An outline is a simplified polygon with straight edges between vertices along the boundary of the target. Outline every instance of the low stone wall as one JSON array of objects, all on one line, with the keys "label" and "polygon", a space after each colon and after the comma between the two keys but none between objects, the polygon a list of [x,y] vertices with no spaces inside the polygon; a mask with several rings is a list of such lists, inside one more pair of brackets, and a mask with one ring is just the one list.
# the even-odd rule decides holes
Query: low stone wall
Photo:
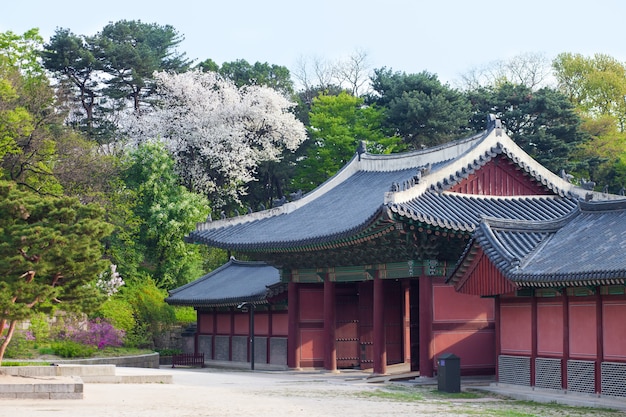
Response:
[{"label": "low stone wall", "polygon": [[33,378],[40,377],[75,376],[81,377],[85,376],[104,375],[111,376],[115,375],[115,365],[94,365],[90,366],[72,365],[61,365],[59,366],[16,366],[0,367],[0,375],[12,376],[33,377]]},{"label": "low stone wall", "polygon": [[159,368],[159,353],[155,353],[140,355],[117,357],[96,358],[78,359],[67,359],[53,361],[53,364],[70,364],[93,365],[100,365],[105,364],[110,365],[114,365],[118,367],[154,368]]}]

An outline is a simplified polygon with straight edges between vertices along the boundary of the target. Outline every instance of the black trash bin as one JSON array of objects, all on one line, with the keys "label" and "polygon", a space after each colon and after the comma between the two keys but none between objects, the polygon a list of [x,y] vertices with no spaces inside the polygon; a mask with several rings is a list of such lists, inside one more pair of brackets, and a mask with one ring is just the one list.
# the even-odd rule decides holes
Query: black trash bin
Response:
[{"label": "black trash bin", "polygon": [[438,357],[438,390],[450,393],[457,393],[461,391],[460,384],[460,358],[452,353],[445,353]]}]

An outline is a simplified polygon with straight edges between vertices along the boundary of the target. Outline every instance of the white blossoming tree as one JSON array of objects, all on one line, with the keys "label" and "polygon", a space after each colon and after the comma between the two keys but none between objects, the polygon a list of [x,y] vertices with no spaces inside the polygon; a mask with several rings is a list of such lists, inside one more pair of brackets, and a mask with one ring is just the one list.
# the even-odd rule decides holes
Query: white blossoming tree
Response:
[{"label": "white blossoming tree", "polygon": [[238,88],[230,81],[213,72],[192,71],[179,74],[160,72],[155,74],[158,92],[158,101],[153,108],[131,118],[124,123],[125,130],[134,143],[157,139],[162,141],[175,159],[177,171],[188,189],[204,193],[218,206],[230,200],[238,201],[241,194],[245,192],[245,184],[255,179],[255,170],[260,162],[279,160],[283,152],[296,150],[306,137],[305,127],[289,110],[295,105],[274,89],[261,86],[246,86]]}]

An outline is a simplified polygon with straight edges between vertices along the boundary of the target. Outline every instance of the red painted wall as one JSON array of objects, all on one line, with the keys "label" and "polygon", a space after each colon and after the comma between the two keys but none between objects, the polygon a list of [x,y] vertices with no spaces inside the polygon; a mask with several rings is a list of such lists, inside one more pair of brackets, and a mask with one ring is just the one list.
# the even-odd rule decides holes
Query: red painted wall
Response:
[{"label": "red painted wall", "polygon": [[299,288],[299,312],[300,366],[305,367],[322,367],[324,363],[324,351],[323,304],[323,287],[319,285],[312,285],[308,286],[302,285]]},{"label": "red painted wall", "polygon": [[[249,313],[245,313],[237,312],[234,316],[234,335],[249,335],[250,332],[249,327]],[[255,334],[256,332],[256,321],[257,317],[255,315]]]},{"label": "red painted wall", "polygon": [[301,285],[300,290],[300,312],[299,316],[301,322],[319,321],[323,322],[323,288],[318,286],[311,288],[307,288]]},{"label": "red painted wall", "polygon": [[501,353],[514,355],[518,354],[525,355],[531,355],[532,351],[532,334],[531,306],[530,300],[526,303],[513,303],[505,304],[503,300],[501,307],[501,323],[500,327],[501,341]]},{"label": "red painted wall", "polygon": [[505,158],[500,155],[493,159],[478,171],[470,176],[459,184],[451,188],[451,191],[471,194],[503,196],[524,195],[551,194],[549,191],[528,176],[528,174],[520,170]]},{"label": "red painted wall", "polygon": [[267,312],[263,311],[264,312],[257,312],[255,315],[254,326],[255,324],[255,335],[266,336],[269,334],[269,318]]},{"label": "red painted wall", "polygon": [[216,313],[217,315],[217,323],[216,334],[231,334],[231,314],[229,313]]},{"label": "red painted wall", "polygon": [[452,353],[460,357],[461,368],[467,370],[475,368],[491,368],[495,366],[495,353],[494,332],[490,329],[481,331],[471,330],[445,331],[433,331],[434,366],[436,370],[437,358],[444,353]]},{"label": "red painted wall", "polygon": [[432,329],[433,365],[436,369],[438,357],[444,353],[452,353],[460,357],[461,367],[466,375],[473,369],[486,371],[495,367],[495,347],[494,300],[490,298],[482,298],[457,292],[454,287],[446,284],[444,278],[432,278],[432,296],[433,314]]},{"label": "red painted wall", "polygon": [[272,332],[274,336],[281,336],[286,337],[288,334],[288,315],[286,311],[280,313],[272,312]]},{"label": "red painted wall", "polygon": [[595,300],[586,301],[578,300],[572,300],[569,305],[570,331],[569,337],[570,355],[571,359],[596,359],[597,351],[597,337],[596,304]]},{"label": "red painted wall", "polygon": [[324,360],[324,333],[323,329],[300,329],[301,358],[300,362],[302,367],[319,367],[323,366]]},{"label": "red painted wall", "polygon": [[626,361],[626,301],[622,300],[616,300],[614,301],[605,301],[603,305],[603,329],[604,343],[603,347],[605,360],[610,361]]},{"label": "red painted wall", "polygon": [[537,307],[537,355],[547,357],[559,357],[563,355],[563,305],[559,297],[558,301],[547,302],[543,301],[538,302]]},{"label": "red painted wall", "polygon": [[212,334],[214,330],[214,323],[213,319],[214,317],[212,313],[202,312],[198,312],[198,332],[205,334]]},{"label": "red painted wall", "polygon": [[494,301],[490,298],[483,298],[476,296],[459,293],[455,291],[454,287],[446,284],[440,280],[438,282],[433,279],[433,322],[459,321],[482,322],[494,320]]}]

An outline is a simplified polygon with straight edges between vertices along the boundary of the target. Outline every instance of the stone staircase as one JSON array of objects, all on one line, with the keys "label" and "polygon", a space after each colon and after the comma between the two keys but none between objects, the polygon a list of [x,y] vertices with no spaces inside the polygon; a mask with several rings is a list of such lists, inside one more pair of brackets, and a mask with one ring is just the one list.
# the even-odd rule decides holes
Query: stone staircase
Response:
[{"label": "stone staircase", "polygon": [[0,398],[32,398],[67,399],[83,399],[83,383],[132,384],[156,383],[163,384],[169,384],[173,382],[172,375],[163,374],[154,369],[142,369],[140,373],[135,369],[131,371],[123,368],[118,368],[114,365],[54,365],[52,366],[30,366],[0,367]]}]

